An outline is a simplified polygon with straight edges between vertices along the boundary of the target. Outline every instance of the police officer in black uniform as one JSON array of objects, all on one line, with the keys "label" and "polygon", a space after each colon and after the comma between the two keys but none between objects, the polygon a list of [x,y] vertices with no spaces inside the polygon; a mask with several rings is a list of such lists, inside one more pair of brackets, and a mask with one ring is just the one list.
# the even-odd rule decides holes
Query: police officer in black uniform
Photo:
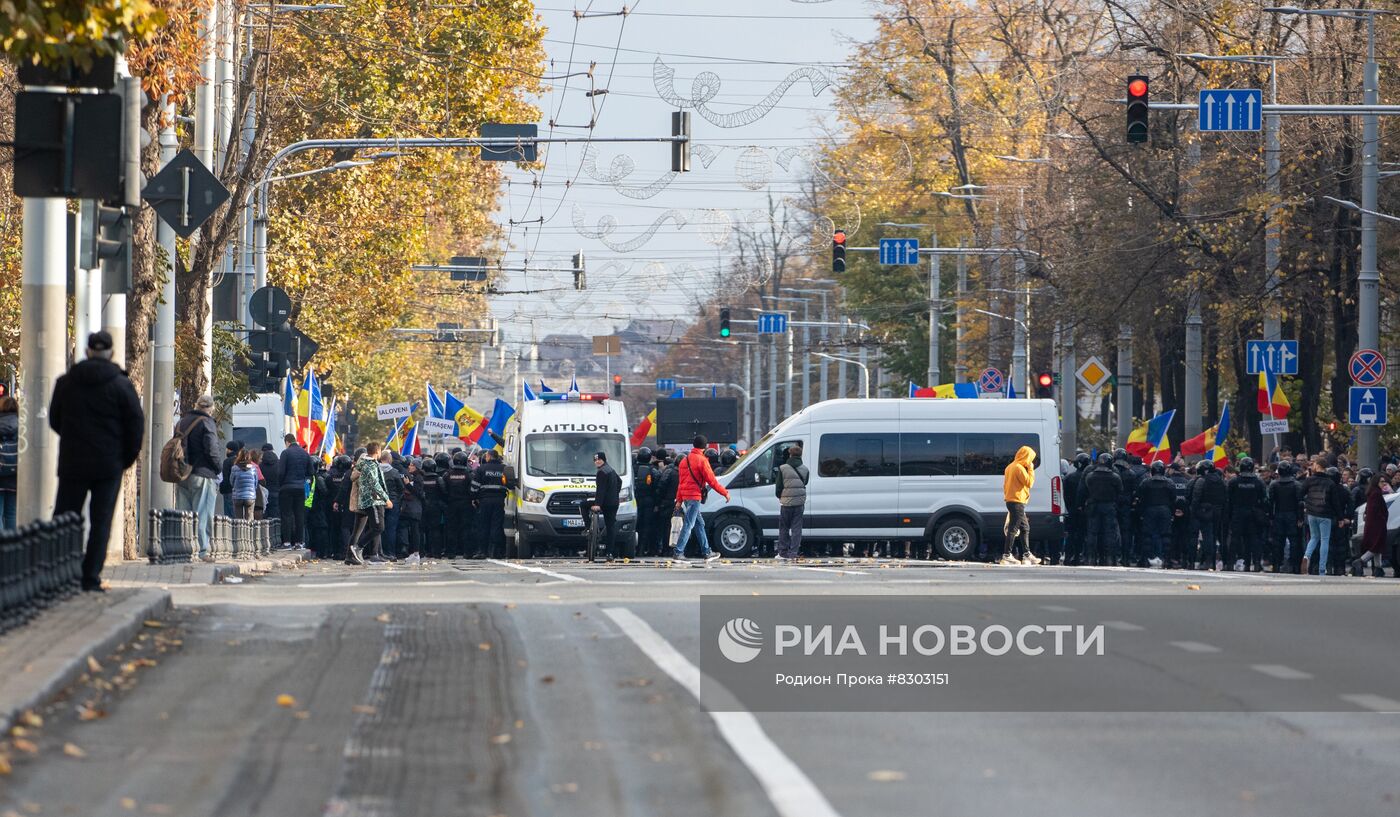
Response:
[{"label": "police officer in black uniform", "polygon": [[633,475],[633,496],[637,506],[636,531],[639,555],[648,555],[647,547],[654,522],[654,484],[656,475],[651,466],[652,453],[648,447],[641,447],[636,451]]},{"label": "police officer in black uniform", "polygon": [[1070,565],[1082,565],[1086,524],[1085,513],[1079,501],[1086,470],[1090,467],[1092,460],[1086,452],[1078,451],[1073,462],[1073,468],[1064,481],[1064,498],[1066,510],[1066,543],[1065,564]]},{"label": "police officer in black uniform", "polygon": [[1201,570],[1214,571],[1218,545],[1217,527],[1227,505],[1227,486],[1220,472],[1210,460],[1200,462],[1200,474],[1191,487],[1190,504],[1193,526],[1192,545],[1198,533],[1200,538],[1198,557],[1196,561]]},{"label": "police officer in black uniform", "polygon": [[342,491],[343,486],[349,483],[349,473],[352,462],[347,455],[339,455],[334,458],[325,478],[327,493],[330,500],[330,509],[327,515],[328,521],[329,554],[323,557],[339,561],[344,560],[347,534],[347,517],[353,517],[346,504],[348,500],[348,491]]},{"label": "police officer in black uniform", "polygon": [[1180,568],[1188,562],[1185,556],[1187,538],[1190,532],[1188,492],[1189,479],[1182,462],[1179,460],[1174,462],[1168,467],[1167,478],[1172,482],[1176,492],[1176,498],[1173,505],[1173,516],[1171,530],[1171,553],[1168,561],[1173,567]]},{"label": "police officer in black uniform", "polygon": [[480,558],[477,537],[473,535],[473,473],[470,467],[468,455],[461,450],[452,455],[450,469],[439,477],[445,499],[445,558]]},{"label": "police officer in black uniform", "polygon": [[476,503],[476,512],[478,531],[478,540],[485,553],[485,558],[500,558],[505,555],[504,504],[508,489],[514,486],[507,483],[504,464],[499,453],[493,450],[484,453],[483,461],[472,474],[471,487]]},{"label": "police officer in black uniform", "polygon": [[426,558],[441,558],[444,554],[444,533],[445,495],[435,459],[425,457],[420,466],[423,478],[423,517],[422,521],[423,553]]},{"label": "police officer in black uniform", "polygon": [[1242,457],[1238,463],[1239,474],[1229,481],[1227,488],[1227,505],[1230,524],[1230,536],[1224,556],[1224,570],[1233,571],[1238,563],[1241,569],[1247,571],[1252,567],[1257,572],[1262,571],[1262,549],[1260,545],[1260,534],[1264,527],[1262,518],[1267,506],[1267,487],[1255,472],[1255,464],[1250,457]]},{"label": "police officer in black uniform", "polygon": [[668,552],[671,523],[675,508],[679,477],[679,473],[673,453],[667,449],[661,449],[654,453],[658,475],[656,482],[654,505],[655,532],[654,537],[654,554],[661,555]]},{"label": "police officer in black uniform", "polygon": [[1118,503],[1119,553],[1122,565],[1132,564],[1136,552],[1133,504],[1140,479],[1137,473],[1133,469],[1130,456],[1124,449],[1117,449],[1113,456],[1113,466],[1118,474],[1122,485]]},{"label": "police officer in black uniform", "polygon": [[1300,531],[1299,523],[1302,519],[1303,492],[1301,483],[1296,480],[1294,463],[1283,461],[1278,465],[1277,476],[1268,487],[1266,503],[1272,517],[1272,538],[1271,559],[1273,572],[1296,573],[1307,539]]},{"label": "police officer in black uniform", "polygon": [[1119,542],[1119,499],[1123,489],[1122,479],[1114,467],[1112,454],[1104,453],[1099,455],[1098,463],[1085,473],[1079,506],[1085,511],[1086,527],[1083,561],[1084,565],[1117,565]]},{"label": "police officer in black uniform", "polygon": [[1140,556],[1150,568],[1161,568],[1164,563],[1164,554],[1170,538],[1173,513],[1177,500],[1177,490],[1175,485],[1166,475],[1166,464],[1156,460],[1150,466],[1148,476],[1138,484],[1135,499],[1135,510],[1141,519],[1142,529],[1142,550]]}]

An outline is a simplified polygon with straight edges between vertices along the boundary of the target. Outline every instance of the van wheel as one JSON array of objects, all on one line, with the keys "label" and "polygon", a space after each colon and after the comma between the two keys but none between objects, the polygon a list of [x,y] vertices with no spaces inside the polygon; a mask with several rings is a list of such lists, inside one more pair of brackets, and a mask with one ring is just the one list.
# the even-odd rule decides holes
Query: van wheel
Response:
[{"label": "van wheel", "polygon": [[515,557],[518,559],[529,559],[533,558],[533,546],[528,536],[524,531],[517,528],[515,536]]},{"label": "van wheel", "polygon": [[637,534],[634,532],[622,536],[618,541],[618,546],[620,551],[617,555],[624,558],[636,558],[638,539]]},{"label": "van wheel", "polygon": [[978,542],[978,532],[975,526],[964,517],[953,517],[939,524],[934,535],[932,544],[939,557],[949,560],[965,560],[975,555]]},{"label": "van wheel", "polygon": [[721,517],[716,523],[714,529],[714,539],[720,554],[730,558],[739,558],[748,556],[756,544],[757,536],[752,524],[746,517],[738,514],[728,514]]}]

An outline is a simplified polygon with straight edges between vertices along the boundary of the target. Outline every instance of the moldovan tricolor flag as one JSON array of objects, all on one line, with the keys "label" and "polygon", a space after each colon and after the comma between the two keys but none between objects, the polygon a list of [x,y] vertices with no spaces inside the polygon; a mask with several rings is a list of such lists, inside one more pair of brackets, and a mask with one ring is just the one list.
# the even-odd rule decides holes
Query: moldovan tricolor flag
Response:
[{"label": "moldovan tricolor flag", "polygon": [[1291,407],[1287,397],[1282,388],[1280,380],[1277,375],[1261,372],[1258,376],[1257,405],[1259,411],[1262,416],[1272,419],[1286,419]]},{"label": "moldovan tricolor flag", "polygon": [[1162,448],[1167,431],[1174,416],[1175,410],[1169,410],[1152,418],[1146,423],[1138,427],[1131,432],[1124,446],[1126,451],[1130,454],[1141,457],[1145,462],[1150,462],[1158,449]]},{"label": "moldovan tricolor flag", "polygon": [[[656,407],[642,420],[638,424],[631,434],[630,445],[634,448],[639,447],[646,438],[652,433],[655,426],[657,412]],[[679,389],[670,394],[670,399],[676,399],[684,396],[684,389]]]}]

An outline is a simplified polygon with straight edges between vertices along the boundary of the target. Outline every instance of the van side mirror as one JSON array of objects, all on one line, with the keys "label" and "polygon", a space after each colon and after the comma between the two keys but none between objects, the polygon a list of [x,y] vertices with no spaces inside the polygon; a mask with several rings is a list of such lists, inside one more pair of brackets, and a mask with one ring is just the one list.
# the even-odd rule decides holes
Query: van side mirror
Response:
[{"label": "van side mirror", "polygon": [[514,466],[510,465],[506,465],[503,470],[503,474],[507,485],[514,485],[516,482],[516,472]]}]

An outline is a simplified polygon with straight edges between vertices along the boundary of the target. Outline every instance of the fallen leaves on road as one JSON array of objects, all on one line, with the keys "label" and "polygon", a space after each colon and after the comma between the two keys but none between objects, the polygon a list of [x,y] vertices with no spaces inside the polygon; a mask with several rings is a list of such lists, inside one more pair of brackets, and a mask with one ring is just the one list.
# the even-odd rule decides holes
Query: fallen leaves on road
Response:
[{"label": "fallen leaves on road", "polygon": [[93,656],[89,655],[86,660],[89,671],[93,673],[99,673],[103,671],[103,667]]},{"label": "fallen leaves on road", "polygon": [[86,702],[77,706],[77,711],[78,719],[83,722],[88,722],[106,717],[107,713],[103,710],[95,706],[90,702]]},{"label": "fallen leaves on road", "polygon": [[150,619],[143,621],[143,626],[154,629],[162,629],[166,627],[166,624],[158,620]]},{"label": "fallen leaves on road", "polygon": [[547,598],[551,600],[560,600],[561,598],[562,597],[556,594],[550,594]]},{"label": "fallen leaves on road", "polygon": [[873,782],[898,782],[906,779],[906,773],[902,771],[892,770],[876,770],[870,772],[866,775],[867,779]]},{"label": "fallen leaves on road", "polygon": [[555,681],[555,677],[552,675],[544,675],[539,679],[541,683],[546,684],[553,684]]},{"label": "fallen leaves on road", "polygon": [[75,758],[84,758],[88,755],[82,748],[70,742],[64,744],[62,752],[66,755]]},{"label": "fallen leaves on road", "polygon": [[439,615],[439,611],[433,610],[424,610],[424,615],[428,617],[434,617]]},{"label": "fallen leaves on road", "polygon": [[644,677],[639,677],[641,678],[628,679],[618,682],[618,687],[646,687],[652,684],[652,679]]},{"label": "fallen leaves on road", "polygon": [[26,738],[15,738],[12,742],[13,747],[18,750],[27,754],[34,755],[38,753],[38,746],[34,743]]},{"label": "fallen leaves on road", "polygon": [[1189,591],[1198,591],[1201,589],[1200,585],[1194,584],[1188,584],[1185,588]]},{"label": "fallen leaves on road", "polygon": [[560,784],[552,784],[550,788],[552,793],[576,793],[579,787],[577,783],[571,781]]},{"label": "fallen leaves on road", "polygon": [[359,714],[373,715],[377,713],[376,707],[370,705],[360,704],[351,706],[352,712]]},{"label": "fallen leaves on road", "polygon": [[292,695],[283,693],[278,695],[276,699],[276,704],[281,707],[288,708],[294,707],[296,704],[296,699]]},{"label": "fallen leaves on road", "polygon": [[44,722],[41,716],[31,710],[26,710],[19,715],[18,720],[21,724],[31,728],[41,728]]},{"label": "fallen leaves on road", "polygon": [[502,734],[496,735],[490,738],[490,743],[497,745],[503,745],[511,742],[512,736],[508,733],[504,733]]},{"label": "fallen leaves on road", "polygon": [[375,620],[381,623],[390,623],[392,620],[392,616],[389,612],[384,612],[376,616]]},{"label": "fallen leaves on road", "polygon": [[480,651],[489,651],[492,649],[492,645],[488,642],[480,642],[477,646]]},{"label": "fallen leaves on road", "polygon": [[0,776],[9,776],[12,772],[12,765],[7,755],[0,755]]},{"label": "fallen leaves on road", "polygon": [[128,797],[124,797],[119,800],[121,806],[124,810],[131,811],[135,809],[137,804],[133,798]]},{"label": "fallen leaves on road", "polygon": [[505,609],[514,609],[517,607],[516,603],[505,603],[504,606]]}]

